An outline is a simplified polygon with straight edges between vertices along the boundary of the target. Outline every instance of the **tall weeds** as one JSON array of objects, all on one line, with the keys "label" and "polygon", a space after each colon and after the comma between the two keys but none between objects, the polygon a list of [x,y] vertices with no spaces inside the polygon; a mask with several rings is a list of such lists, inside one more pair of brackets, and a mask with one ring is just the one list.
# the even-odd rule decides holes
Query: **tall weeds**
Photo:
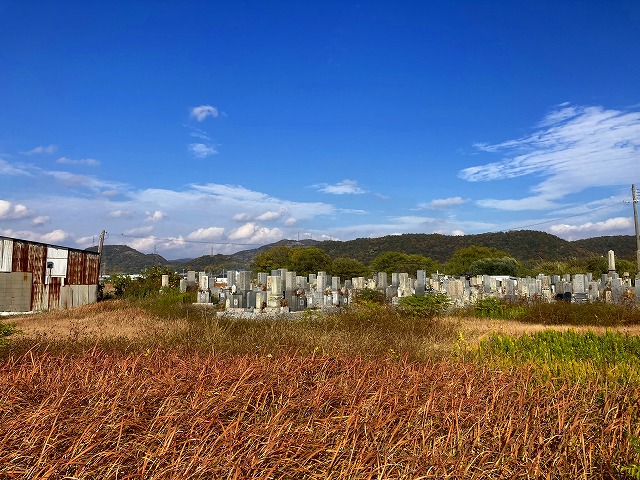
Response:
[{"label": "tall weeds", "polygon": [[629,438],[640,436],[638,412],[640,389],[623,385],[589,382],[574,386],[532,381],[530,366],[498,371],[472,363],[391,361],[350,355],[234,355],[150,351],[133,354],[93,349],[76,356],[38,352],[6,357],[0,367],[0,478],[91,478],[112,479],[155,478],[159,479],[266,478],[617,478],[620,466],[636,462]]}]

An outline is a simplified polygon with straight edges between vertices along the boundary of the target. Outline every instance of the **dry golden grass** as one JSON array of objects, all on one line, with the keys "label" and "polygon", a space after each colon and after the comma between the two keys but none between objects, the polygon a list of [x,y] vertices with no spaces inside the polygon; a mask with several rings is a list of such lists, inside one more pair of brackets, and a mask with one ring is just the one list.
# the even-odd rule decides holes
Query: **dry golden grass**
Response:
[{"label": "dry golden grass", "polygon": [[640,324],[623,325],[612,327],[603,327],[595,325],[549,325],[525,323],[514,320],[468,317],[450,317],[444,320],[458,324],[461,333],[468,342],[474,343],[487,337],[494,333],[517,336],[525,334],[530,334],[547,330],[563,331],[572,330],[578,332],[584,332],[591,331],[597,333],[603,333],[607,331],[614,331],[631,335],[640,335]]},{"label": "dry golden grass", "polygon": [[[220,321],[205,311],[168,308],[121,301],[108,301],[75,309],[13,318],[21,331],[0,358],[0,478],[41,479],[148,479],[272,478],[341,479],[398,478],[621,478],[619,467],[640,462],[629,439],[640,436],[640,389],[620,379],[599,378],[597,374],[575,382],[538,376],[532,365],[502,368],[423,354],[440,342],[439,350],[451,352],[459,330],[467,342],[475,342],[490,333],[521,334],[547,329],[598,330],[593,327],[532,325],[506,320],[452,317],[420,323],[355,311],[351,316],[295,321]],[[617,330],[640,334],[638,325]]]},{"label": "dry golden grass", "polygon": [[618,478],[618,465],[635,461],[628,435],[640,436],[638,417],[640,391],[632,386],[588,383],[571,386],[534,382],[527,367],[502,372],[472,364],[445,362],[413,363],[347,356],[233,356],[184,354],[156,351],[134,354],[90,350],[75,356],[33,352],[5,359],[0,366],[0,478],[192,479],[231,478],[371,479],[376,478]]},{"label": "dry golden grass", "polygon": [[[16,337],[45,340],[72,339],[83,341],[119,337],[132,340],[146,336],[165,337],[183,330],[188,327],[188,321],[183,317],[165,318],[155,315],[131,302],[120,300],[111,300],[72,309],[39,313],[9,318],[20,332]],[[624,325],[616,327],[600,327],[596,325],[548,325],[525,323],[512,320],[469,317],[444,317],[443,322],[450,324],[452,328],[459,330],[469,343],[474,343],[493,333],[512,335],[528,334],[550,329],[560,331],[572,330],[577,331],[592,331],[598,333],[612,330],[631,335],[640,335],[640,324]]]},{"label": "dry golden grass", "polygon": [[59,340],[70,339],[83,341],[119,337],[131,340],[154,333],[161,335],[186,327],[186,321],[182,319],[164,319],[154,315],[130,302],[119,300],[106,301],[71,309],[37,313],[11,318],[11,322],[16,323],[16,328],[21,332],[15,336],[43,340]]}]

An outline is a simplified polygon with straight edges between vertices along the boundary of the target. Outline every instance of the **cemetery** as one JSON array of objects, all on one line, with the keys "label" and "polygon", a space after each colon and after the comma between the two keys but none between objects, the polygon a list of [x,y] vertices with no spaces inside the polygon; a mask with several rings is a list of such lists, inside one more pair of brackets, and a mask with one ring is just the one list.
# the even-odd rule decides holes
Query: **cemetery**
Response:
[{"label": "cemetery", "polygon": [[347,279],[328,275],[322,271],[306,276],[301,276],[286,269],[277,269],[269,273],[259,272],[255,278],[251,271],[228,271],[224,277],[209,276],[202,272],[189,271],[179,286],[185,292],[188,285],[197,286],[197,305],[223,304],[226,313],[245,316],[299,312],[308,309],[329,309],[349,306],[359,290],[368,289],[383,293],[389,303],[397,305],[399,298],[438,292],[447,295],[453,306],[464,307],[485,298],[496,298],[502,301],[539,301],[543,302],[564,301],[576,303],[603,302],[609,303],[636,302],[640,299],[640,281],[625,274],[621,277],[615,270],[615,257],[613,251],[608,251],[609,273],[596,278],[591,274],[540,275],[524,278],[485,275],[454,277],[438,273],[428,276],[424,270],[417,270],[415,279],[405,272],[391,273],[379,272],[370,278],[358,277]]}]

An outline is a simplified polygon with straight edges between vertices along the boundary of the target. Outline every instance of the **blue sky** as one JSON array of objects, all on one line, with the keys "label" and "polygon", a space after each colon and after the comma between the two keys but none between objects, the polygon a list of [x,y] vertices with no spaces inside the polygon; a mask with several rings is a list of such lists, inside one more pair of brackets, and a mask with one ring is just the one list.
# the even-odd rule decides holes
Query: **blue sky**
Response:
[{"label": "blue sky", "polygon": [[102,229],[107,230],[107,244],[126,244],[146,253],[155,251],[169,259],[241,250],[287,238],[348,239],[406,233],[472,234],[526,228],[546,231],[567,239],[634,233],[630,185],[640,181],[640,2],[393,1],[81,2],[0,2],[0,235],[83,248],[95,244]]}]

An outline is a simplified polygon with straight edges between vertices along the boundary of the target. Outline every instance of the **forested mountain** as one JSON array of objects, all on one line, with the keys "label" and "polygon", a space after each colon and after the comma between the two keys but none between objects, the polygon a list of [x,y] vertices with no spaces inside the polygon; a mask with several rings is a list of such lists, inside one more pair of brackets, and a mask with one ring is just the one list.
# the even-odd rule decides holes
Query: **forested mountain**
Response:
[{"label": "forested mountain", "polygon": [[606,255],[609,250],[614,250],[616,257],[631,260],[636,260],[636,240],[635,236],[629,235],[627,236],[604,236],[585,239],[572,242],[574,244],[601,255]]},{"label": "forested mountain", "polygon": [[156,265],[167,266],[176,271],[187,270],[204,270],[216,272],[231,269],[251,269],[251,263],[257,254],[275,246],[299,247],[314,246],[324,251],[333,258],[345,257],[355,259],[367,264],[380,253],[394,251],[411,254],[420,254],[441,262],[447,261],[457,249],[472,246],[481,246],[492,247],[506,252],[518,260],[547,261],[561,261],[577,258],[606,255],[608,250],[614,250],[618,258],[635,260],[635,236],[608,236],[575,241],[567,241],[545,232],[526,230],[473,235],[453,236],[437,234],[411,234],[393,235],[375,238],[362,238],[346,241],[285,240],[253,249],[241,251],[231,255],[207,255],[192,259],[184,259],[169,261],[158,255],[141,253],[125,245],[108,245],[104,246],[103,269],[104,273],[138,273],[144,268]]},{"label": "forested mountain", "polygon": [[[106,274],[119,273],[138,273],[145,268],[157,265],[164,266],[170,263],[161,256],[157,254],[144,254],[126,245],[104,245],[101,263],[101,272]],[[99,247],[92,247],[86,250],[93,251],[97,251]]]}]

